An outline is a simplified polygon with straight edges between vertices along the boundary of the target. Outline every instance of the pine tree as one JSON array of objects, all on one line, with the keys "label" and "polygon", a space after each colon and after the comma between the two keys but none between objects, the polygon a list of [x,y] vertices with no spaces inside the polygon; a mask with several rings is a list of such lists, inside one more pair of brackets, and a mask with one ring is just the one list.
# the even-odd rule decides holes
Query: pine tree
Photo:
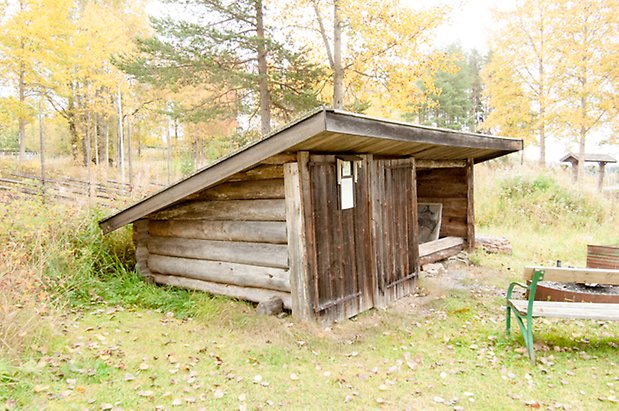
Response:
[{"label": "pine tree", "polygon": [[139,55],[126,55],[116,60],[119,67],[143,82],[177,91],[185,87],[198,85],[204,89],[202,101],[191,106],[182,106],[188,118],[202,121],[220,117],[234,117],[240,114],[260,117],[261,131],[264,135],[270,131],[272,118],[286,120],[298,113],[309,109],[319,104],[318,97],[313,90],[320,72],[316,66],[308,62],[302,50],[294,50],[276,39],[265,18],[265,9],[262,0],[196,0],[184,1],[168,0],[176,6],[184,5],[193,18],[183,20],[168,18],[154,19],[152,25],[156,36],[138,40]]}]

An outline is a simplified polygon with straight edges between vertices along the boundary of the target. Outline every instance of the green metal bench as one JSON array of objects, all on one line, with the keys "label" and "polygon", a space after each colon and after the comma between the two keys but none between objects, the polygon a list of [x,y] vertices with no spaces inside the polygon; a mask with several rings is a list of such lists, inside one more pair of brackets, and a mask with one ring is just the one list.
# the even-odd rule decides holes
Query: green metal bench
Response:
[{"label": "green metal bench", "polygon": [[[538,317],[616,321],[619,320],[619,304],[603,303],[562,302],[548,301],[534,301],[537,286],[539,281],[569,282],[584,283],[593,283],[613,285],[619,285],[619,270],[584,268],[538,267],[526,267],[524,271],[524,279],[528,284],[516,282],[510,284],[507,291],[506,302],[506,334],[510,336],[511,320],[511,315],[514,314],[524,338],[530,360],[535,361],[533,338],[533,318]],[[528,291],[528,300],[512,299],[513,290],[517,287],[522,288]]]}]

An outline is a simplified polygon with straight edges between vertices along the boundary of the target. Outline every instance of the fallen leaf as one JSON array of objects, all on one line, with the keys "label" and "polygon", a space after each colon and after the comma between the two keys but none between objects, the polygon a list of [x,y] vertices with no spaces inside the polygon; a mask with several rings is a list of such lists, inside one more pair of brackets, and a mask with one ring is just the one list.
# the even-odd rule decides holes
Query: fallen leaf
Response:
[{"label": "fallen leaf", "polygon": [[35,393],[38,393],[46,391],[50,388],[49,387],[48,385],[36,385],[33,389]]},{"label": "fallen leaf", "polygon": [[528,400],[524,401],[524,403],[527,407],[533,408],[535,408],[537,409],[541,407],[541,405],[538,401],[532,400]]}]

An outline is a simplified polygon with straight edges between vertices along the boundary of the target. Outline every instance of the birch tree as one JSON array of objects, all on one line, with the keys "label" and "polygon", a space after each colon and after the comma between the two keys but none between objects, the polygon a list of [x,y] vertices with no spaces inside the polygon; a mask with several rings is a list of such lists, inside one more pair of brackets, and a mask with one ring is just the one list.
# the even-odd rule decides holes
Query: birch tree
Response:
[{"label": "birch tree", "polygon": [[401,111],[411,104],[415,106],[422,103],[430,93],[434,92],[433,78],[435,73],[451,64],[446,54],[431,54],[431,43],[434,30],[444,22],[448,12],[448,7],[412,8],[401,0],[303,0],[284,8],[282,19],[289,23],[291,14],[295,16],[295,23],[290,26],[293,31],[304,30],[308,35],[294,37],[300,38],[313,49],[313,56],[328,66],[328,82],[324,90],[332,95],[328,98],[335,108],[346,108],[356,111],[370,110],[375,114],[393,114]]},{"label": "birch tree", "polygon": [[548,132],[555,129],[558,106],[556,96],[559,79],[554,71],[560,59],[557,35],[561,29],[560,12],[555,1],[545,0],[518,0],[514,10],[495,13],[498,29],[493,33],[491,59],[482,72],[490,105],[490,112],[484,123],[484,127],[510,136],[521,137],[538,145],[540,149],[539,164],[544,166],[546,162],[546,141]]},{"label": "birch tree", "polygon": [[616,121],[618,114],[617,98],[619,79],[619,3],[615,0],[584,0],[574,1],[562,0],[560,6],[560,14],[563,18],[561,29],[556,33],[560,40],[559,50],[561,57],[557,64],[558,97],[562,104],[560,108],[560,124],[568,136],[576,137],[579,153],[578,178],[582,183],[586,143],[592,133],[606,125],[610,126]]}]

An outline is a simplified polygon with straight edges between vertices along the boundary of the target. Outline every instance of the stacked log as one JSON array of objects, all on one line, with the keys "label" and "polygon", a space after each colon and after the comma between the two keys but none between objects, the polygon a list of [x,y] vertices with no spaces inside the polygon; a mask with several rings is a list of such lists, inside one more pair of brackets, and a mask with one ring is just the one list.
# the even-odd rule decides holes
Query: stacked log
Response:
[{"label": "stacked log", "polygon": [[141,233],[146,226],[149,234],[136,237],[143,261],[146,254],[146,270],[157,283],[205,291],[260,303],[273,297],[280,298],[288,309],[291,305],[283,172],[283,164],[264,164],[233,176],[220,184],[189,196],[182,202],[147,216],[148,224],[140,224]]}]

